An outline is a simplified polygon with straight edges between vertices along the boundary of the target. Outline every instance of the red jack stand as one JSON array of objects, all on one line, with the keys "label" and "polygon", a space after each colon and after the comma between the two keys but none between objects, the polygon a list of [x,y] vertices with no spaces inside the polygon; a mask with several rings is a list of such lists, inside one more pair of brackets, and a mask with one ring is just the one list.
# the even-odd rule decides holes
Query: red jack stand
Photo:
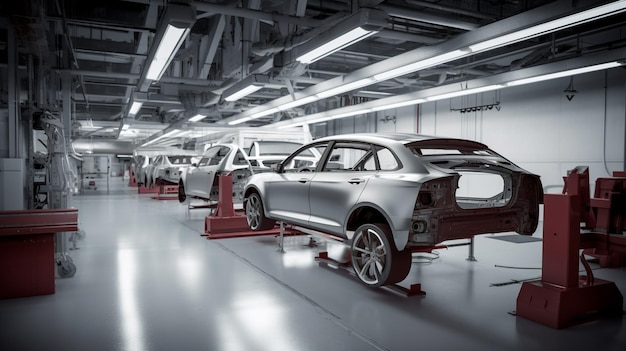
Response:
[{"label": "red jack stand", "polygon": [[250,231],[247,221],[245,216],[235,214],[232,198],[232,175],[227,175],[219,176],[219,185],[218,204],[213,214],[205,217],[205,235],[211,239],[223,234]]},{"label": "red jack stand", "polygon": [[522,286],[517,299],[517,315],[556,329],[564,328],[597,319],[623,315],[623,297],[614,282],[595,279],[583,256],[581,257],[588,276],[578,276],[578,253],[581,246],[580,220],[581,198],[577,195],[545,194],[544,200],[543,254],[542,269],[542,277],[541,281],[526,282]]}]

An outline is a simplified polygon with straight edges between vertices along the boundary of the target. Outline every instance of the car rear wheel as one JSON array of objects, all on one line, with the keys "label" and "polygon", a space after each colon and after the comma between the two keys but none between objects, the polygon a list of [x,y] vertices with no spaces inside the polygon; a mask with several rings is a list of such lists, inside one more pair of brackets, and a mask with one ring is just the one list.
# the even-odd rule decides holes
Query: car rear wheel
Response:
[{"label": "car rear wheel", "polygon": [[268,230],[274,227],[275,221],[264,216],[264,211],[262,201],[259,194],[254,192],[248,196],[245,207],[246,216],[249,227],[254,231]]},{"label": "car rear wheel", "polygon": [[354,271],[360,280],[366,285],[375,287],[397,283],[401,281],[408,275],[411,265],[411,254],[409,250],[398,251],[390,241],[391,235],[391,230],[387,224],[367,224],[361,225],[356,231],[352,243],[352,263]]},{"label": "car rear wheel", "polygon": [[178,190],[178,199],[180,203],[184,203],[186,201],[187,197],[185,191],[184,185],[182,181],[179,183]]}]

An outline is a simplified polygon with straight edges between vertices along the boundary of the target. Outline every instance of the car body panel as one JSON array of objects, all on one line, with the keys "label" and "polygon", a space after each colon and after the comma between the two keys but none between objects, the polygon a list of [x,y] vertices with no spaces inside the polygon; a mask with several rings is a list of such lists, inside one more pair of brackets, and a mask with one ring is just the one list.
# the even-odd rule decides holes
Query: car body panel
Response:
[{"label": "car body panel", "polygon": [[[357,226],[374,221],[389,224],[396,248],[402,250],[409,246],[430,246],[450,239],[467,238],[477,234],[513,231],[526,235],[533,234],[538,222],[538,207],[543,197],[539,177],[522,169],[481,143],[475,141],[410,134],[381,134],[340,135],[322,138],[300,149],[305,149],[310,145],[326,145],[315,168],[294,176],[289,173],[298,151],[284,160],[276,171],[252,176],[248,181],[245,192],[258,191],[265,207],[266,217],[329,233],[350,240]],[[473,183],[464,181],[474,175],[491,175],[501,180],[502,188],[495,188],[494,196],[463,195],[459,184]]]}]

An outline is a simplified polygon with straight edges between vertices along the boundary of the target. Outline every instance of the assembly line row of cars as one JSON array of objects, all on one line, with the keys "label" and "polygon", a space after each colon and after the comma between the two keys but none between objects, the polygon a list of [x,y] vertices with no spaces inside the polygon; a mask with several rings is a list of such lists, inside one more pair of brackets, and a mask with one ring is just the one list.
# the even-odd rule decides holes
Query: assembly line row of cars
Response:
[{"label": "assembly line row of cars", "polygon": [[[433,247],[447,240],[470,238],[479,234],[509,232],[531,235],[535,232],[539,219],[539,206],[543,200],[543,188],[538,176],[521,168],[481,143],[469,140],[399,133],[390,133],[341,135],[322,138],[305,145],[289,145],[292,150],[274,145],[279,152],[270,159],[253,159],[259,172],[254,170],[247,155],[235,144],[215,145],[204,152],[200,159],[182,170],[178,181],[180,203],[192,199],[217,200],[219,175],[232,174],[234,201],[243,203],[249,227],[254,231],[270,230],[280,221],[302,228],[305,232],[332,236],[350,246],[351,264],[357,276],[367,286],[379,286],[399,283],[409,274],[412,249]],[[164,173],[157,174],[164,179]]]},{"label": "assembly line row of cars", "polygon": [[220,175],[230,174],[233,178],[234,203],[243,203],[243,187],[248,177],[253,173],[268,171],[271,166],[278,163],[303,144],[301,143],[286,141],[262,140],[253,142],[247,153],[238,145],[231,143],[217,144],[208,148],[200,155],[160,155],[154,156],[140,155],[135,158],[135,177],[138,183],[147,187],[163,185],[179,185],[179,202],[186,203],[195,198],[206,201],[218,201],[218,180]]}]

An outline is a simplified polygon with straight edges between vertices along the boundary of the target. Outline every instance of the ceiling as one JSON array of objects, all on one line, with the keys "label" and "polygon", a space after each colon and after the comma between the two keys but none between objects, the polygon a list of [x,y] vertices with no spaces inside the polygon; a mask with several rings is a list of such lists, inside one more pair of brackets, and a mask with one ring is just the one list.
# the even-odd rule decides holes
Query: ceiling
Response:
[{"label": "ceiling", "polygon": [[[5,60],[11,49],[7,28],[14,28],[17,37],[18,63],[23,78],[20,82],[21,101],[57,112],[63,109],[62,81],[69,82],[72,107],[72,139],[76,141],[107,142],[111,150],[126,152],[173,129],[186,130],[177,140],[186,140],[235,127],[228,123],[285,102],[320,92],[392,65],[402,66],[433,53],[437,54],[475,40],[489,38],[532,23],[608,1],[480,0],[466,1],[448,0],[434,1],[318,0],[176,1],[194,7],[195,19],[190,32],[160,80],[145,84],[142,75],[162,14],[174,1],[126,0],[31,0],[0,5],[0,13],[12,14],[0,30],[0,60]],[[622,49],[626,46],[626,16],[622,13],[478,53],[388,79],[375,81],[363,87],[252,119],[236,126],[255,127],[266,126],[329,110],[495,76],[556,62]],[[310,64],[299,63],[295,58],[299,52],[319,38],[334,32],[333,27],[366,10],[376,16],[379,31],[366,39]],[[250,74],[264,75],[269,80],[262,89],[234,102],[224,101],[223,92]],[[145,101],[136,116],[127,115],[131,97]],[[8,63],[0,61],[0,78],[6,81]],[[188,122],[197,113],[207,116],[199,122]],[[0,97],[2,105],[7,103],[6,85]],[[36,76],[34,83],[26,80]]]}]

